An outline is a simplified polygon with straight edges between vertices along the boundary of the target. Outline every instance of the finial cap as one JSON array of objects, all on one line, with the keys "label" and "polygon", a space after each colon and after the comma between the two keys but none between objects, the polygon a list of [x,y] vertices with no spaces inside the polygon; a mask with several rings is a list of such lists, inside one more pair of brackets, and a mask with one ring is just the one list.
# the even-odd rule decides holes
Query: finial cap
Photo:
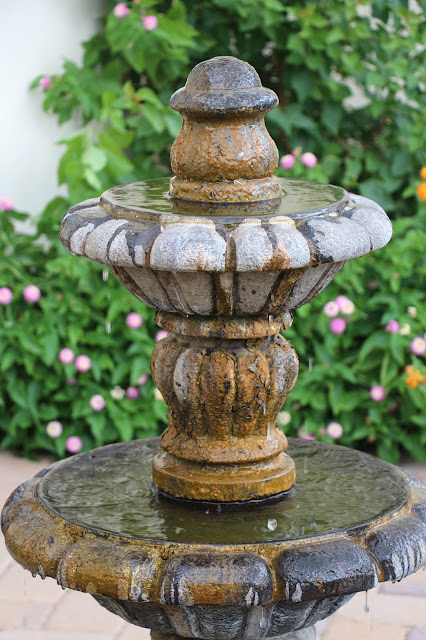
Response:
[{"label": "finial cap", "polygon": [[265,113],[278,105],[277,95],[271,90],[263,87],[257,72],[250,64],[230,56],[220,56],[200,63],[194,67],[188,77],[185,87],[175,92],[171,97],[170,105],[174,110],[187,114],[220,114]]}]

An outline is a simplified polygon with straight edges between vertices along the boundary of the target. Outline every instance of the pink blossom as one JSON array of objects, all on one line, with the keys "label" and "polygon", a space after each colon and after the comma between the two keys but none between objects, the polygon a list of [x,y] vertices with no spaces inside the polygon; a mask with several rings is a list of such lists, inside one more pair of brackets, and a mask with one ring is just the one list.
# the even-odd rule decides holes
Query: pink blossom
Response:
[{"label": "pink blossom", "polygon": [[119,2],[121,3],[116,4],[113,10],[113,13],[115,17],[120,18],[125,18],[130,12],[130,8],[123,2]]},{"label": "pink blossom", "polygon": [[158,19],[156,16],[152,15],[147,15],[149,16],[144,16],[142,19],[142,25],[146,31],[150,31],[155,30],[158,26]]},{"label": "pink blossom", "polygon": [[73,386],[77,384],[77,379],[75,378],[66,378],[66,384],[70,385],[68,386]]},{"label": "pink blossom", "polygon": [[372,281],[370,282],[369,282],[367,286],[369,287],[367,288],[373,289],[373,290],[378,288],[378,286],[377,282],[373,281]]},{"label": "pink blossom", "polygon": [[9,211],[14,210],[15,205],[12,199],[7,197],[3,197],[5,198],[0,199],[0,208],[2,208],[4,212],[5,211]]},{"label": "pink blossom", "polygon": [[82,448],[83,447],[83,443],[80,437],[74,435],[67,438],[65,445],[66,450],[70,453],[74,454],[79,452]]},{"label": "pink blossom", "polygon": [[126,319],[126,323],[129,328],[133,329],[137,329],[141,327],[143,322],[143,319],[141,315],[135,312],[132,312],[127,315]]},{"label": "pink blossom", "polygon": [[136,399],[140,397],[140,392],[138,388],[136,387],[129,386],[126,391],[126,394],[125,394],[128,399]]},{"label": "pink blossom", "polygon": [[13,294],[10,288],[6,287],[1,287],[0,290],[0,305],[6,306],[7,305],[11,302],[13,298]]},{"label": "pink blossom", "polygon": [[399,323],[396,320],[392,319],[390,320],[389,320],[385,327],[385,331],[389,332],[390,333],[398,333],[400,329]]},{"label": "pink blossom", "polygon": [[341,334],[345,331],[346,327],[346,321],[339,317],[337,317],[332,319],[329,325],[330,331],[335,334]]},{"label": "pink blossom", "polygon": [[336,302],[334,301],[330,301],[326,303],[325,304],[323,308],[323,313],[327,316],[331,318],[333,318],[337,316],[339,312],[339,308]]},{"label": "pink blossom", "polygon": [[417,356],[421,356],[425,354],[426,352],[426,341],[423,337],[418,336],[412,339],[410,346],[410,349],[413,354]]},{"label": "pink blossom", "polygon": [[386,395],[386,390],[383,386],[379,385],[374,385],[370,390],[370,398],[375,402],[381,402],[385,399]]},{"label": "pink blossom", "polygon": [[34,303],[38,301],[41,295],[40,289],[37,286],[33,285],[28,285],[23,291],[23,296],[26,301],[30,303]]},{"label": "pink blossom", "polygon": [[285,170],[289,170],[294,166],[296,159],[294,155],[290,154],[285,154],[280,160],[280,164],[281,168]]},{"label": "pink blossom", "polygon": [[104,409],[106,403],[102,395],[98,394],[96,394],[90,399],[89,403],[90,407],[95,411],[100,411]]},{"label": "pink blossom", "polygon": [[56,438],[60,436],[62,434],[63,428],[62,424],[58,421],[56,420],[48,422],[46,429],[46,431],[48,436],[52,438]]},{"label": "pink blossom", "polygon": [[157,332],[155,336],[155,341],[158,342],[163,339],[167,337],[169,334],[170,333],[166,330],[161,330]]},{"label": "pink blossom", "polygon": [[351,315],[354,311],[355,307],[353,303],[350,299],[345,296],[341,295],[336,298],[335,302],[338,306],[339,310],[345,315]]},{"label": "pink blossom", "polygon": [[70,364],[74,361],[75,355],[72,349],[68,348],[62,348],[58,354],[58,358],[61,363],[65,365]]},{"label": "pink blossom", "polygon": [[316,438],[312,435],[314,434],[308,433],[301,433],[300,435],[299,433],[299,438],[306,440],[316,440]]},{"label": "pink blossom", "polygon": [[50,76],[46,75],[44,76],[42,76],[39,82],[39,86],[44,90],[47,90],[51,85],[52,81]]},{"label": "pink blossom", "polygon": [[328,436],[335,440],[339,439],[343,434],[343,428],[341,424],[336,422],[332,422],[328,424],[326,428],[326,432]]},{"label": "pink blossom", "polygon": [[142,386],[146,384],[148,380],[148,375],[145,373],[143,373],[139,378],[136,383],[138,386]]},{"label": "pink blossom", "polygon": [[317,163],[318,162],[316,157],[313,153],[309,152],[306,152],[301,155],[301,163],[307,167],[310,168],[314,167]]},{"label": "pink blossom", "polygon": [[75,364],[76,370],[80,372],[84,372],[88,371],[91,367],[91,359],[86,355],[78,355],[75,361]]}]

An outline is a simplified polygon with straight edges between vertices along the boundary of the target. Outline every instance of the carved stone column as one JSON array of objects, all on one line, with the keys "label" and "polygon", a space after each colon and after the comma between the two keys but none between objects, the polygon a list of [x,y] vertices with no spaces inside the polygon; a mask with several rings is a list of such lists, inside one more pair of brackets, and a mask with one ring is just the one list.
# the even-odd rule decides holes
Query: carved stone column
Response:
[{"label": "carved stone column", "polygon": [[161,445],[165,452],[155,459],[153,467],[153,480],[161,490],[176,497],[212,501],[239,501],[281,493],[289,489],[295,481],[294,463],[284,452],[287,447],[286,437],[277,427],[277,416],[296,381],[298,369],[297,355],[290,343],[281,336],[273,333],[278,323],[271,327],[267,319],[257,319],[248,324],[237,319],[220,322],[220,329],[214,330],[214,321],[205,320],[193,321],[162,312],[157,315],[157,323],[174,331],[167,338],[160,341],[153,351],[151,369],[154,381],[160,390],[169,408],[169,424],[161,439]]}]

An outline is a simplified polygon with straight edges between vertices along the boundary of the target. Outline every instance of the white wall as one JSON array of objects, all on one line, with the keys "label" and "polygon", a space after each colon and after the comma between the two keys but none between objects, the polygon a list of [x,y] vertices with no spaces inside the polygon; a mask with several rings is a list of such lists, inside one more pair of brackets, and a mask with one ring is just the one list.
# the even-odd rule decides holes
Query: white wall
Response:
[{"label": "white wall", "polygon": [[42,112],[42,90],[29,91],[28,87],[33,79],[40,74],[50,75],[60,73],[62,61],[67,58],[80,63],[83,51],[80,43],[86,40],[98,30],[98,18],[103,12],[104,5],[102,0],[0,0],[0,197],[11,197],[18,210],[39,213],[51,198],[62,192],[57,183],[57,165],[64,148],[55,144],[58,140],[80,126],[78,122],[58,126],[56,116]]}]

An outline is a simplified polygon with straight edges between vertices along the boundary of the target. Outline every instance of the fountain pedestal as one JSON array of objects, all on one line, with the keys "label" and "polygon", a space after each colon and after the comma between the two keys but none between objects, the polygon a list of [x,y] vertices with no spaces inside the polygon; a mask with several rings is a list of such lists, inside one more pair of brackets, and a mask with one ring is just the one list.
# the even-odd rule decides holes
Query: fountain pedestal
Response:
[{"label": "fountain pedestal", "polygon": [[256,640],[281,636],[282,640],[312,640],[314,623],[333,613],[357,592],[367,590],[381,581],[399,580],[423,566],[426,558],[426,487],[400,470],[366,454],[323,443],[289,439],[277,427],[277,415],[297,379],[298,362],[293,347],[279,334],[291,324],[291,311],[309,301],[323,289],[348,259],[359,257],[388,243],[391,235],[391,222],[378,204],[337,187],[276,178],[277,150],[265,128],[263,115],[277,104],[276,95],[262,86],[254,68],[233,58],[219,57],[196,66],[185,87],[173,96],[170,104],[184,115],[182,129],[171,153],[176,176],[169,182],[161,179],[112,188],[100,197],[73,206],[62,221],[61,240],[72,253],[109,265],[116,278],[141,301],[157,309],[157,323],[171,334],[154,348],[151,374],[169,406],[169,425],[162,438],[111,445],[54,464],[14,491],[2,511],[2,528],[10,554],[34,575],[55,577],[61,586],[89,593],[103,606],[133,624],[153,629],[153,640],[192,638],[203,640]]},{"label": "fountain pedestal", "polygon": [[222,320],[214,326],[214,321],[187,319],[162,312],[157,315],[157,323],[173,333],[158,343],[153,352],[151,369],[153,378],[169,407],[169,424],[161,439],[164,452],[153,461],[153,480],[159,489],[178,498],[222,502],[249,500],[279,494],[291,488],[295,480],[294,462],[284,452],[287,447],[287,439],[277,426],[277,416],[296,381],[298,368],[298,359],[291,344],[275,332],[283,326],[277,319],[272,325],[267,319],[259,318],[248,322],[243,319]]}]

